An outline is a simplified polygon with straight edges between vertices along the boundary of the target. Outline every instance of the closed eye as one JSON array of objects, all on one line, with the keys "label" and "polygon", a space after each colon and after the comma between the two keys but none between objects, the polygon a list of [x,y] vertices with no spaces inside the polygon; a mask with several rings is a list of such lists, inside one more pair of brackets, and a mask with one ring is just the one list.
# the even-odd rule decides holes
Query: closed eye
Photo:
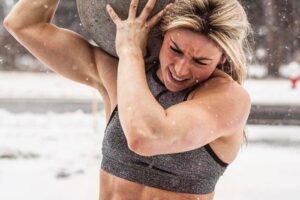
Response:
[{"label": "closed eye", "polygon": [[196,63],[202,65],[209,65],[206,63],[204,63],[198,60],[195,60]]},{"label": "closed eye", "polygon": [[172,46],[170,46],[170,49],[174,52],[179,54],[183,54],[183,52],[176,48]]},{"label": "closed eye", "polygon": [[[177,54],[178,54],[182,55],[183,53],[183,52],[175,47],[174,48],[171,44],[170,46],[170,49]],[[196,59],[194,60],[196,64],[201,65],[209,65],[206,63],[202,62],[199,60]]]}]

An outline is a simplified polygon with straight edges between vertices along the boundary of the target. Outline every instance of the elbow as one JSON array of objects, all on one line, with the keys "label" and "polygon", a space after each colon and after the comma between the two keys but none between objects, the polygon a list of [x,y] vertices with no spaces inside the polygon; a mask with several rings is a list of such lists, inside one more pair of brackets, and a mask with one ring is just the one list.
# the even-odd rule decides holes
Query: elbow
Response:
[{"label": "elbow", "polygon": [[152,141],[148,134],[145,133],[140,130],[139,131],[135,131],[131,130],[132,131],[126,132],[128,133],[124,135],[126,135],[128,148],[133,152],[141,156],[153,156],[154,154],[149,147],[150,146]]},{"label": "elbow", "polygon": [[6,17],[3,22],[3,27],[7,30],[9,30],[12,25],[11,26],[12,23],[8,17]]},{"label": "elbow", "polygon": [[136,154],[137,154],[144,157],[148,157],[156,155],[157,154],[153,154],[155,153],[148,151],[150,150],[145,149],[145,146],[141,145],[141,141],[139,140],[134,140],[132,141],[128,141],[128,148],[133,152]]},{"label": "elbow", "polygon": [[21,29],[21,28],[17,26],[15,22],[8,16],[4,19],[3,24],[3,26],[6,30],[10,32],[14,32],[20,29]]},{"label": "elbow", "polygon": [[15,33],[20,31],[29,26],[25,24],[17,18],[19,17],[17,16],[12,15],[14,14],[8,14],[10,15],[6,16],[2,23],[3,23],[3,27],[9,32],[11,33]]},{"label": "elbow", "polygon": [[128,148],[133,152],[141,156],[147,156],[146,152],[144,152],[143,145],[141,145],[141,140],[138,138],[132,139],[134,138],[129,138],[131,139],[127,139]]}]

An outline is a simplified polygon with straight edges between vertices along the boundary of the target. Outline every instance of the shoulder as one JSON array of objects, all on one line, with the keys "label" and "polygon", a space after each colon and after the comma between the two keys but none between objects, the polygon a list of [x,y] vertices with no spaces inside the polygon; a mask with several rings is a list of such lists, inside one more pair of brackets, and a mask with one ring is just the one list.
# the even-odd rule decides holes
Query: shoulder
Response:
[{"label": "shoulder", "polygon": [[251,107],[251,99],[249,93],[239,84],[235,81],[229,78],[223,77],[213,77],[202,84],[196,89],[192,97],[193,101],[195,101],[205,105],[205,106],[210,108],[209,111],[213,116],[218,116],[217,125],[220,129],[225,131],[224,135],[225,134],[238,132],[244,128],[247,122]]},{"label": "shoulder", "polygon": [[199,85],[195,90],[193,94],[193,99],[196,98],[202,97],[205,95],[213,96],[218,97],[222,97],[223,100],[241,100],[249,103],[249,105],[251,101],[250,96],[247,90],[241,85],[235,81],[231,78],[222,76],[223,77],[213,77],[200,84]]}]

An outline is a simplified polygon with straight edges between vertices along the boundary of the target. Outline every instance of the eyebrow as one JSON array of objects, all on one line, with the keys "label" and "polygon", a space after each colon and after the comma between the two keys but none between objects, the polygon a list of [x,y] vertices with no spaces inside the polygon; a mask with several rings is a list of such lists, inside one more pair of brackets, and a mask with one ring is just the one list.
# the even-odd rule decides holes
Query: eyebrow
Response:
[{"label": "eyebrow", "polygon": [[[209,58],[203,57],[193,57],[193,59],[198,60],[210,60],[208,61],[214,60]],[[178,50],[182,51],[180,47],[175,43],[171,37],[170,38],[170,39],[175,46]]]}]

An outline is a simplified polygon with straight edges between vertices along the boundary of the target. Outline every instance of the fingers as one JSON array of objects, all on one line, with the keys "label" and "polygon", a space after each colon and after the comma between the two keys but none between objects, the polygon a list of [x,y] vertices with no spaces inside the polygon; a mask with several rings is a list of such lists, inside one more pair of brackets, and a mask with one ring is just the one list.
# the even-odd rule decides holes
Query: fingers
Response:
[{"label": "fingers", "polygon": [[164,11],[163,10],[161,11],[151,18],[148,22],[149,23],[147,23],[150,28],[154,27],[161,19],[163,15]]},{"label": "fingers", "polygon": [[139,17],[140,19],[146,21],[152,11],[155,5],[156,1],[157,0],[148,0],[148,1],[142,12]]},{"label": "fingers", "polygon": [[169,7],[173,4],[168,4],[165,8],[158,13],[149,20],[147,24],[150,26],[148,27],[153,27],[160,21],[163,16],[164,12],[166,12],[168,8],[171,8]]},{"label": "fingers", "polygon": [[135,18],[136,17],[137,9],[139,2],[139,0],[132,0],[130,6],[129,11],[128,18]]},{"label": "fingers", "polygon": [[112,7],[108,4],[107,3],[106,9],[109,15],[113,22],[117,25],[121,20],[116,13]]}]

